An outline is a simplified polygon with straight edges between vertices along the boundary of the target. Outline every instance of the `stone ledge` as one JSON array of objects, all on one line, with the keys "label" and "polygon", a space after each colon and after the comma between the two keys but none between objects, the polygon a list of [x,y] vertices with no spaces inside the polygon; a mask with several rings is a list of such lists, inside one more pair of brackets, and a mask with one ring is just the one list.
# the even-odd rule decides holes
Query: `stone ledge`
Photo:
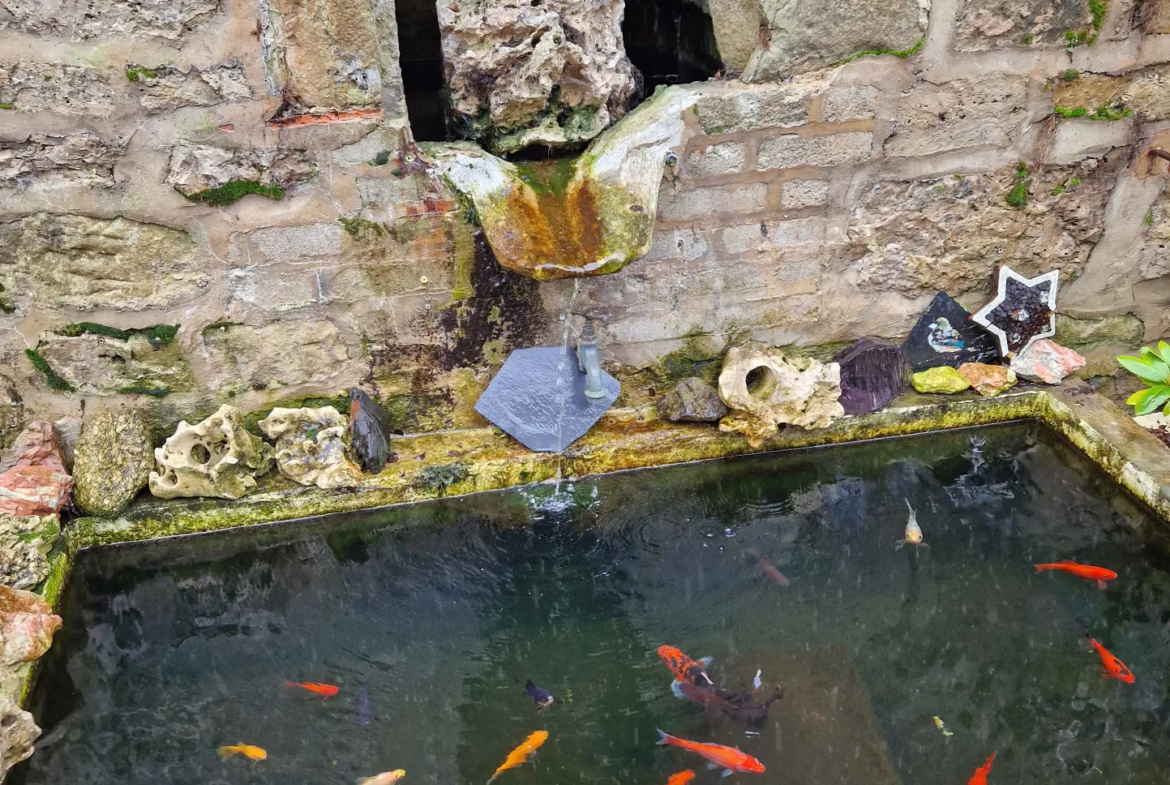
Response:
[{"label": "stone ledge", "polygon": [[560,455],[530,452],[494,428],[480,428],[395,438],[390,447],[400,458],[379,476],[365,479],[358,488],[344,492],[294,486],[274,475],[262,478],[259,491],[238,501],[140,499],[118,520],[79,519],[65,530],[68,554],[85,548],[284,521],[498,489],[529,483],[717,458],[838,444],[1037,418],[1064,437],[1162,518],[1170,520],[1170,502],[1161,498],[1160,486],[1170,483],[1170,451],[1111,402],[1084,386],[1050,389],[1028,389],[985,400],[969,393],[953,397],[906,395],[889,408],[870,415],[842,418],[827,429],[807,431],[788,427],[754,450],[741,435],[722,433],[710,425],[672,424],[658,419],[654,406],[610,411],[592,431]]}]

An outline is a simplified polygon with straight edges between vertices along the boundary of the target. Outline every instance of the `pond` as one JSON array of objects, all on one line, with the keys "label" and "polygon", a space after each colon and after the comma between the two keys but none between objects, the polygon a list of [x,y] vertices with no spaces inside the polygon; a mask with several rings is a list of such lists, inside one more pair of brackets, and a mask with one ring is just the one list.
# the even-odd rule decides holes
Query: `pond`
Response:
[{"label": "pond", "polygon": [[[658,728],[685,739],[738,746],[768,767],[764,774],[736,773],[731,782],[962,784],[995,751],[990,783],[1170,782],[1170,560],[1156,520],[1039,424],[1022,424],[605,476],[261,529],[83,552],[65,598],[65,625],[48,656],[31,706],[46,731],[35,755],[11,775],[17,784],[345,783],[402,767],[406,782],[481,785],[529,734],[544,729],[550,738],[531,761],[499,775],[502,785],[664,782],[689,767],[700,784],[722,781],[697,754],[656,745]],[[655,651],[662,644],[714,659],[707,672],[721,686],[750,692],[758,670],[764,695],[779,683],[785,692],[755,728],[672,695],[671,674]],[[1116,570],[1106,589],[1064,572],[1036,573],[1033,564],[1069,559]],[[1134,684],[1104,678],[1086,631],[1133,670]],[[899,548],[910,502],[930,548]],[[266,760],[221,759],[216,748],[243,742],[266,750]],[[554,705],[539,714],[522,689],[528,678],[555,695]],[[285,685],[291,681],[336,685],[333,698]],[[358,716],[363,690],[373,716]]]}]

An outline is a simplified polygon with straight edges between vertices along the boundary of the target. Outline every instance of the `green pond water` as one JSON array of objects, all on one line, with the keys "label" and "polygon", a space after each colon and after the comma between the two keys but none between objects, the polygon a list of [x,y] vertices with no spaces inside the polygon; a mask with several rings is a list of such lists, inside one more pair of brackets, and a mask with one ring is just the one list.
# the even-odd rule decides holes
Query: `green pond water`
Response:
[{"label": "green pond water", "polygon": [[[1026,424],[633,473],[454,499],[354,516],[83,553],[66,593],[64,628],[47,657],[31,706],[46,732],[34,757],[11,776],[18,785],[341,783],[402,767],[406,782],[483,785],[510,750],[539,728],[551,735],[532,762],[499,775],[501,785],[660,784],[683,768],[695,768],[697,784],[721,781],[696,755],[655,745],[657,727],[684,738],[739,746],[768,766],[765,774],[736,774],[727,782],[963,784],[992,752],[997,753],[990,783],[1170,783],[1170,561],[1156,521],[1039,425]],[[748,689],[755,673],[786,691],[757,733],[670,694],[671,675],[654,651],[665,643],[714,660],[709,674],[726,687]],[[1120,573],[1105,591],[1067,574],[1034,572],[1032,564],[1066,559],[1101,565]],[[1105,680],[1081,624],[1134,671],[1136,684]],[[916,508],[929,550],[895,549],[907,520],[906,498]],[[217,747],[242,742],[264,748],[266,761],[220,760]],[[526,678],[553,692],[557,702],[541,715],[521,693]],[[340,693],[327,700],[284,686],[286,680],[335,684]],[[367,688],[374,721],[358,723],[358,694]],[[787,588],[768,579],[754,551],[789,579]],[[945,720],[948,738],[933,725],[934,714]]]}]

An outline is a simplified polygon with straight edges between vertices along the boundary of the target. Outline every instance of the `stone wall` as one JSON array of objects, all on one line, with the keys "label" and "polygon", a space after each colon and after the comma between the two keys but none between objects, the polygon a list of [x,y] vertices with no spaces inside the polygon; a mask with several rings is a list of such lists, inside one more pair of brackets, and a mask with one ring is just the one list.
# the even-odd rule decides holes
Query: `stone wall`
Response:
[{"label": "stone wall", "polygon": [[[994,265],[1005,263],[1026,274],[1061,268],[1061,325],[1107,350],[1170,334],[1170,205],[1164,192],[1167,163],[1147,156],[1149,147],[1170,148],[1170,4],[1163,0],[932,0],[853,0],[829,6],[816,0],[711,1],[715,34],[737,68],[704,85],[662,186],[654,242],[649,254],[613,276],[541,283],[501,270],[474,224],[474,210],[429,169],[429,155],[411,142],[399,66],[394,0],[64,0],[52,4],[0,0],[0,440],[14,424],[34,416],[76,422],[85,409],[134,404],[151,412],[161,434],[181,418],[197,420],[227,400],[249,412],[362,384],[387,404],[404,432],[479,424],[470,405],[512,347],[562,341],[571,312],[600,316],[604,356],[629,371],[692,356],[697,337],[710,352],[747,335],[775,344],[811,346],[904,333],[939,287],[974,308],[988,297]],[[589,39],[613,25],[620,2],[609,0],[599,28],[580,32],[570,15],[544,10],[537,39],[516,47],[558,67],[524,83],[522,62],[509,72],[547,115],[549,84],[575,78],[550,29],[610,58],[626,80],[620,42]],[[512,3],[501,0],[501,31],[528,27]],[[472,64],[461,63],[458,76],[496,102]],[[626,110],[610,94],[593,97],[616,118]],[[469,36],[466,19],[447,28]]]}]

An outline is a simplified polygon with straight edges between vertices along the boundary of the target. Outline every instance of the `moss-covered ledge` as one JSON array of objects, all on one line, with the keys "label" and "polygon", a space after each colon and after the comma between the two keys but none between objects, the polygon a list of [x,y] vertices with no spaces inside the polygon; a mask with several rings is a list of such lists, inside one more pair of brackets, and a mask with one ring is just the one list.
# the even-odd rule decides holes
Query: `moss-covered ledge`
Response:
[{"label": "moss-covered ledge", "polygon": [[1021,390],[988,400],[969,394],[951,397],[907,395],[879,413],[845,418],[822,430],[783,429],[758,449],[751,448],[743,437],[703,424],[673,424],[658,419],[653,406],[611,410],[591,432],[560,455],[530,452],[492,427],[394,438],[392,448],[399,458],[379,476],[368,478],[357,488],[346,491],[328,491],[292,485],[274,473],[263,479],[257,492],[238,501],[140,499],[116,522],[83,517],[66,530],[69,553],[86,547],[210,531],[431,499],[556,479],[787,449],[837,444],[1032,418],[1041,419],[1085,453],[1138,498],[1170,520],[1170,506],[1161,496],[1161,485],[1170,485],[1170,452],[1114,404],[1084,387]]}]

